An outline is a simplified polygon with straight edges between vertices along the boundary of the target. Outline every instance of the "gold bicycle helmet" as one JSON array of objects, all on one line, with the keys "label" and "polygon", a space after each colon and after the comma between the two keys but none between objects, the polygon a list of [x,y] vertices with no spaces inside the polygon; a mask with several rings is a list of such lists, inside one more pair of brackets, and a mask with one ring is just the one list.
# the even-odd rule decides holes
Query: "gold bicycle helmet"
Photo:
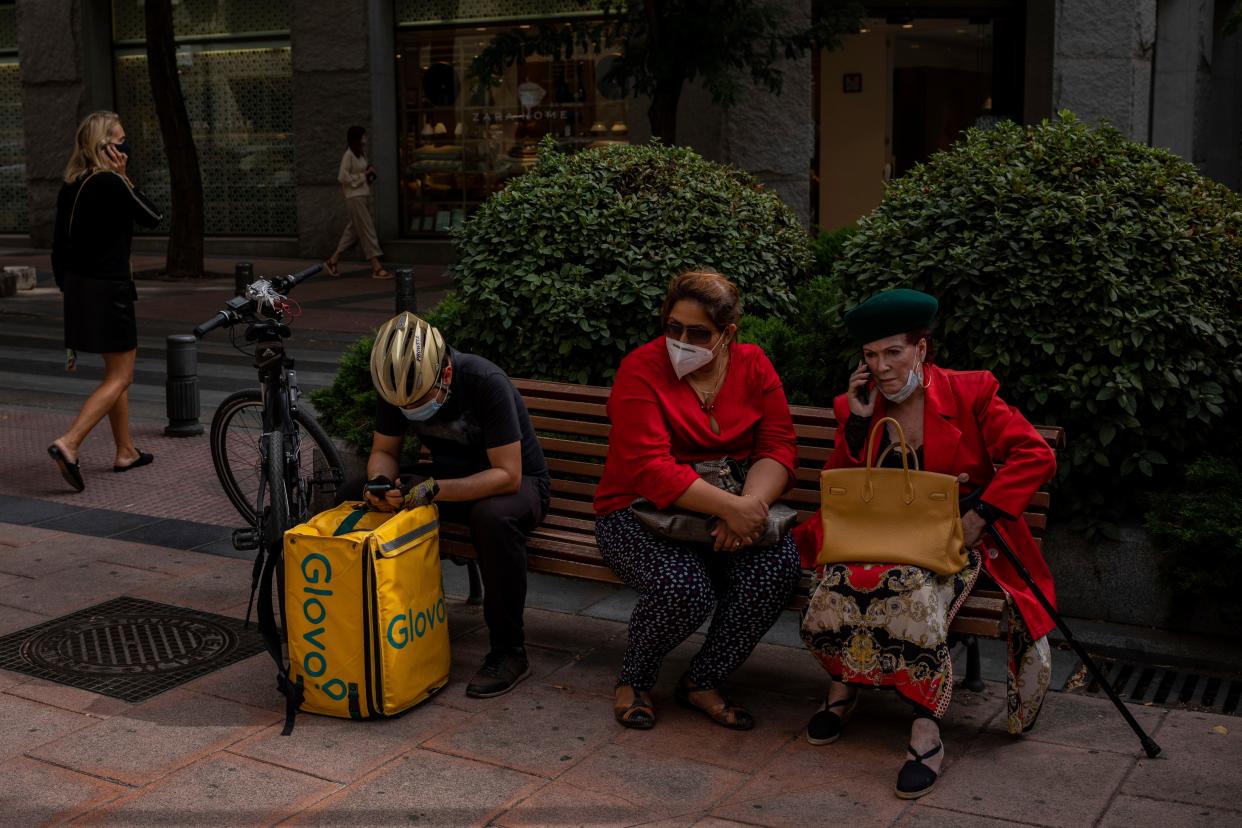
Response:
[{"label": "gold bicycle helmet", "polygon": [[399,407],[409,405],[427,394],[437,384],[446,360],[447,347],[439,331],[411,312],[404,312],[382,325],[376,335],[371,353],[370,366],[372,381],[382,399]]}]

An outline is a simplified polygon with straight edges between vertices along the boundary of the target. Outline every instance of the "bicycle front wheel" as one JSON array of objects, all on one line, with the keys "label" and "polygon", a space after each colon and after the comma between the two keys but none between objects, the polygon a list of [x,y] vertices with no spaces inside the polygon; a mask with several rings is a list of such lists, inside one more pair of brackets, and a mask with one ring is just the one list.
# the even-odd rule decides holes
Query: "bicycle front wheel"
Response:
[{"label": "bicycle front wheel", "polygon": [[283,447],[279,443],[279,435],[273,434],[274,442],[268,447],[267,460],[267,490],[269,494],[269,506],[265,518],[264,535],[269,544],[269,551],[277,549],[282,541],[284,533],[294,525],[294,518],[291,509],[291,496],[289,488],[289,480],[286,475],[286,465]]},{"label": "bicycle front wheel", "polygon": [[[260,449],[260,439],[263,433],[263,405],[259,389],[247,389],[231,395],[222,402],[213,416],[210,432],[210,448],[216,474],[229,500],[248,524],[256,525],[255,503],[263,461]],[[307,413],[299,409],[293,418],[300,439],[303,433],[309,436],[325,467],[339,474],[342,466],[336,447],[318,422]],[[300,442],[298,476],[308,489],[315,474],[313,454],[308,445]],[[269,492],[265,505],[271,502],[270,489],[273,481],[269,481]]]}]

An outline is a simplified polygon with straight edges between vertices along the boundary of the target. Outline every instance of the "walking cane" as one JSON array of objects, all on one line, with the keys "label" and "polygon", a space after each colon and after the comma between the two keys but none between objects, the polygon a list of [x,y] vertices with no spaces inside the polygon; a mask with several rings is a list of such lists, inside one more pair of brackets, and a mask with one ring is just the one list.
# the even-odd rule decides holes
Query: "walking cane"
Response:
[{"label": "walking cane", "polygon": [[[1007,558],[1054,622],[1080,659],[1104,689],[1109,698],[1139,739],[1148,757],[1153,758],[1160,754],[1161,748],[1143,729],[1117,694],[1111,684],[1084,648],[1074,637],[1063,619],[1037,585],[1028,571],[1007,543],[1002,533],[995,529],[993,522],[984,516],[984,521],[999,549]],[[964,514],[980,502],[982,494],[981,488],[962,498],[960,504],[961,513]]]}]

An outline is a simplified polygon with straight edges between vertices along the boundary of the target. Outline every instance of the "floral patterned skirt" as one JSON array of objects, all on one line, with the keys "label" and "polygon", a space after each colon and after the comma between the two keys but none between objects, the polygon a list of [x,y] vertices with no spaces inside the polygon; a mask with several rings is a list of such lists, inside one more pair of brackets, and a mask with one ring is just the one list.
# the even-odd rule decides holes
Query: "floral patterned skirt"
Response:
[{"label": "floral patterned skirt", "polygon": [[967,567],[955,575],[941,576],[919,567],[900,565],[833,564],[825,567],[802,618],[801,631],[802,640],[835,680],[862,687],[890,687],[927,714],[939,720],[947,711],[953,690],[953,669],[947,631],[982,569],[978,552],[971,550]]}]

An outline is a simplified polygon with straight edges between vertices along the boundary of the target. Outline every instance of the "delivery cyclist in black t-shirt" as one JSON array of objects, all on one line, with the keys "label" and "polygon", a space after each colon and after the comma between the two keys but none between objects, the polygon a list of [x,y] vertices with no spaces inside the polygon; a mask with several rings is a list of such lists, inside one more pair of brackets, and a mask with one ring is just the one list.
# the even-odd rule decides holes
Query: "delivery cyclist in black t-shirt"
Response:
[{"label": "delivery cyclist in black t-shirt", "polygon": [[[378,330],[371,354],[371,377],[380,397],[364,495],[377,509],[394,510],[407,503],[422,505],[435,500],[444,519],[469,523],[484,585],[484,615],[489,631],[491,651],[465,691],[470,696],[484,698],[505,693],[530,674],[524,643],[523,616],[526,588],[526,537],[546,516],[549,494],[549,472],[524,403],[505,373],[485,358],[449,349],[438,330],[407,311],[386,323]],[[432,455],[432,474],[405,493],[393,487],[381,496],[372,493],[377,485],[397,480],[402,441],[411,430]]]}]

